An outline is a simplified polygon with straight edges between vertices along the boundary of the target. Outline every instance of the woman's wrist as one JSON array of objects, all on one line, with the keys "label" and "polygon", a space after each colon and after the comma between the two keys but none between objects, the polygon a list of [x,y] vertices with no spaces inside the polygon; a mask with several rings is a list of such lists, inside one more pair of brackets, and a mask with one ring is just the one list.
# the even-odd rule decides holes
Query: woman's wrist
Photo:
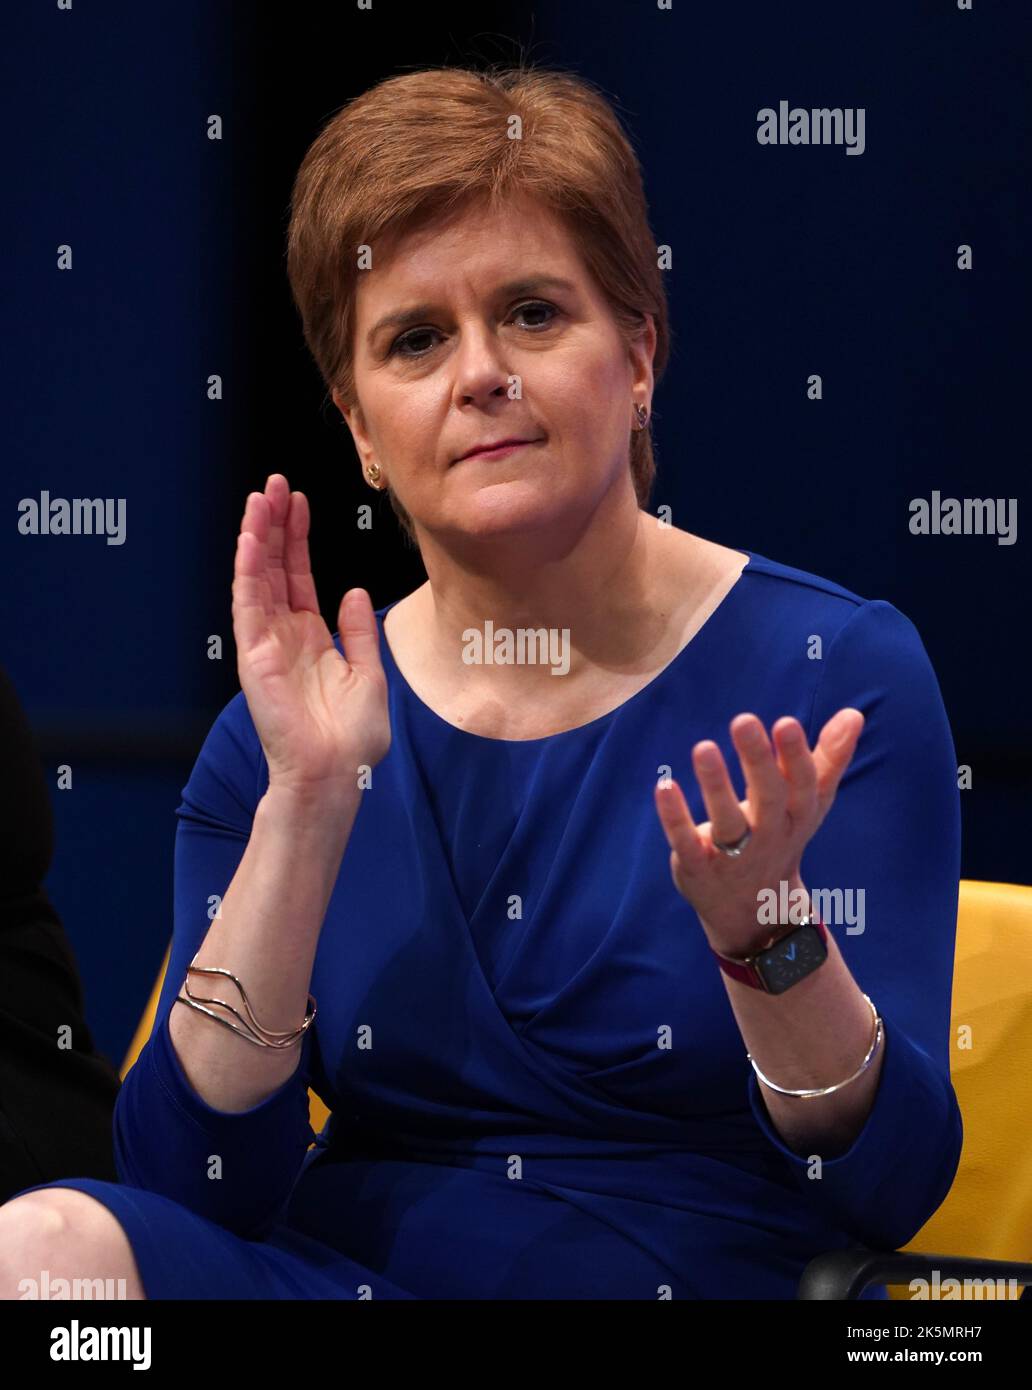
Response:
[{"label": "woman's wrist", "polygon": [[278,842],[287,846],[297,865],[307,864],[309,872],[321,864],[325,872],[328,891],[336,879],[358,811],[362,792],[356,788],[350,791],[338,788],[300,789],[271,785],[259,802],[254,825],[260,826]]},{"label": "woman's wrist", "polygon": [[300,831],[324,829],[328,830],[352,822],[362,795],[358,787],[340,783],[327,783],[297,786],[271,782],[259,804],[265,808],[266,818],[278,821]]},{"label": "woman's wrist", "polygon": [[778,899],[779,906],[773,922],[761,898],[757,899],[750,915],[743,915],[739,929],[733,933],[724,930],[717,932],[708,927],[705,921],[700,921],[711,948],[720,954],[735,960],[745,959],[757,953],[774,937],[784,936],[804,921],[811,908],[811,900],[799,874],[794,872],[784,883],[784,898],[788,911],[781,912],[782,892],[779,884]]}]

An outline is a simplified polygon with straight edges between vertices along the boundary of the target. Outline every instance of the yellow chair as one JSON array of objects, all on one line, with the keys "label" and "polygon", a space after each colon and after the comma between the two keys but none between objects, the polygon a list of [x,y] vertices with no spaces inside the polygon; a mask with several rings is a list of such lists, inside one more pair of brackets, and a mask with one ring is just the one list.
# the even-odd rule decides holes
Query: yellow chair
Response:
[{"label": "yellow chair", "polygon": [[[946,1200],[910,1243],[894,1254],[856,1247],[819,1256],[808,1266],[800,1287],[800,1298],[855,1298],[867,1283],[886,1283],[892,1298],[911,1299],[909,1281],[939,1269],[940,1278],[1015,1279],[1019,1289],[1032,1280],[1032,1211],[1032,1092],[1027,1079],[1032,1069],[1032,887],[963,880],[960,885],[951,1027],[951,1073],[964,1124],[964,1143],[957,1175]],[[150,1035],[169,958],[168,948],[149,1001],[121,1068],[123,1080]],[[330,1113],[313,1091],[308,1092],[312,1129],[319,1133]]]},{"label": "yellow chair", "polygon": [[960,1165],[946,1200],[911,1241],[894,1255],[859,1248],[820,1256],[806,1268],[800,1290],[800,1298],[855,1298],[866,1283],[885,1283],[892,1299],[911,1300],[910,1279],[946,1278],[1015,1281],[1017,1289],[1001,1284],[999,1293],[1006,1298],[1020,1298],[1023,1285],[1032,1284],[1032,1093],[1028,1079],[1032,1066],[1032,886],[961,880],[960,888],[951,1019],[951,1075],[965,1129]]}]

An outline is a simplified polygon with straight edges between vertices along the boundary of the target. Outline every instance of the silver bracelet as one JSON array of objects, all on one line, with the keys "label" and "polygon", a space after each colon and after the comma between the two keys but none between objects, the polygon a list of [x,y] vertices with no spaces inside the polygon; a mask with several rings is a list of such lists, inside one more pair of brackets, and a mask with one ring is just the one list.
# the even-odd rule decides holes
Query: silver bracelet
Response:
[{"label": "silver bracelet", "polygon": [[847,1085],[861,1075],[870,1065],[882,1041],[884,1032],[883,1023],[870,997],[863,995],[871,1009],[875,1024],[873,1041],[864,1060],[856,1071],[842,1082],[823,1088],[798,1090],[785,1089],[777,1085],[764,1076],[749,1052],[747,1056],[761,1082],[779,1094],[801,1098],[811,1098],[825,1096]]},{"label": "silver bracelet", "polygon": [[[191,961],[184,987],[187,995],[180,994],[172,1003],[184,1003],[257,1045],[262,1047],[283,1048],[291,1046],[301,1039],[314,1020],[317,1009],[315,998],[309,992],[308,999],[309,1007],[303,1022],[297,1029],[280,1031],[268,1030],[258,1023],[241,982],[233,973],[219,967],[198,967]],[[191,992],[189,984],[189,973],[200,973],[226,976],[236,984],[249,1017],[250,1023],[243,1018],[236,1008],[225,1000],[196,995]],[[200,1006],[205,1003],[217,1004],[227,1009],[245,1026],[240,1028],[208,1009]]]},{"label": "silver bracelet", "polygon": [[[299,1029],[294,1037],[284,1042],[273,1043],[262,1040],[248,1031],[235,1025],[217,1014],[181,994],[177,996],[173,1003],[183,1003],[235,1032],[242,1037],[258,1046],[269,1048],[281,1048],[293,1046],[298,1040],[305,1029]],[[222,1001],[215,1000],[210,1002],[222,1003]],[[307,1018],[306,1023],[311,1021]]]}]

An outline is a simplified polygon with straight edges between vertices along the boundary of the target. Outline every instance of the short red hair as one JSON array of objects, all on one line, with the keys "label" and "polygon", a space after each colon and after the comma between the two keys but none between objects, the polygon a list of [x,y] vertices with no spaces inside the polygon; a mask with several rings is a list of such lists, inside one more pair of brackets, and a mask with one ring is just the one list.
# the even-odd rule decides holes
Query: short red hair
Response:
[{"label": "short red hair", "polygon": [[[457,67],[431,68],[386,79],[349,102],[328,121],[305,154],[293,185],[286,268],[306,341],[331,396],[336,390],[347,407],[356,404],[353,363],[354,311],[360,245],[382,246],[437,217],[454,214],[471,201],[498,207],[513,195],[534,197],[565,224],[628,342],[643,327],[645,312],[654,315],[657,339],[653,368],[657,382],[669,357],[670,334],[666,294],[646,205],[638,159],[609,101],[587,80],[574,74],[522,65],[475,71]],[[639,507],[647,505],[656,471],[650,429],[629,431],[631,470]],[[411,543],[417,541],[411,519],[390,489],[390,501]],[[510,138],[512,117],[520,118],[521,138]]]}]

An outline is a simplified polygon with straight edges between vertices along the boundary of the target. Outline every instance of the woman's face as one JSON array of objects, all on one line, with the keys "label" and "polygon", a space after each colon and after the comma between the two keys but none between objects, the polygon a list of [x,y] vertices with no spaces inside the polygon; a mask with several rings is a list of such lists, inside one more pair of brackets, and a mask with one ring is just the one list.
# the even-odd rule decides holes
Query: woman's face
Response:
[{"label": "woman's face", "polygon": [[[561,531],[580,531],[612,488],[634,489],[629,474],[629,444],[636,400],[651,406],[655,333],[652,318],[629,350],[564,226],[537,202],[523,201],[492,213],[479,207],[447,223],[411,233],[379,261],[372,246],[373,269],[360,272],[355,311],[355,408],[344,411],[364,468],[375,462],[417,526],[436,536],[493,537],[551,525]],[[477,444],[512,437],[535,441],[506,454],[459,459]]]}]

